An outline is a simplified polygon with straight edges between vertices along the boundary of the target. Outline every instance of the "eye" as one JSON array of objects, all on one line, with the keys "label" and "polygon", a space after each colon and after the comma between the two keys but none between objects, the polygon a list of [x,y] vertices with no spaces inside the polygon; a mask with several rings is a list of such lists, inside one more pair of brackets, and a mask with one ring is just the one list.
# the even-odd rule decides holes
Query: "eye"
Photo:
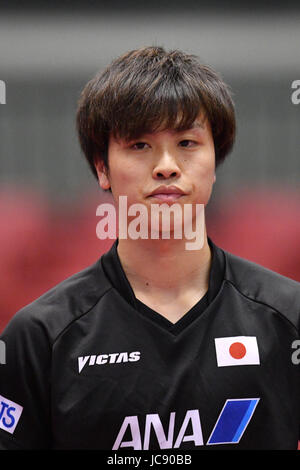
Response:
[{"label": "eye", "polygon": [[130,146],[131,149],[136,150],[141,150],[145,149],[148,144],[144,142],[136,142]]},{"label": "eye", "polygon": [[186,139],[181,141],[180,141],[179,145],[183,147],[191,147],[198,144],[197,143],[197,142],[192,140]]}]

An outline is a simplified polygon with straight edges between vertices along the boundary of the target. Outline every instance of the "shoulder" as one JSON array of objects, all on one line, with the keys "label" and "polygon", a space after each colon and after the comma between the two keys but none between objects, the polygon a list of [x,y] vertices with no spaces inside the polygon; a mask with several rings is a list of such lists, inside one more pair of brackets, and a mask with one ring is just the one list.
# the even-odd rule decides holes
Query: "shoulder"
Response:
[{"label": "shoulder", "polygon": [[86,313],[93,308],[111,287],[111,285],[104,273],[100,258],[97,262],[81,271],[69,277],[17,312],[13,317],[4,331],[4,336],[6,332],[18,333],[22,332],[24,336],[28,330],[32,334],[36,331],[43,332],[48,338],[50,342],[55,341],[56,337],[71,323]]},{"label": "shoulder", "polygon": [[223,250],[226,262],[225,275],[225,279],[230,283],[243,295],[256,302],[264,304],[268,306],[282,315],[295,325],[298,330],[300,329],[300,283],[246,259],[237,256]]}]

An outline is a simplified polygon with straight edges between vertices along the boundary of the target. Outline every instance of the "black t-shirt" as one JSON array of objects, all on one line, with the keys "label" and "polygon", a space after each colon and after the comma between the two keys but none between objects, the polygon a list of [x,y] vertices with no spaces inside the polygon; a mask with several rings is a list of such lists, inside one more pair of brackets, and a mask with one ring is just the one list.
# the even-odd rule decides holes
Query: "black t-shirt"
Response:
[{"label": "black t-shirt", "polygon": [[300,385],[299,369],[300,287],[298,283],[220,249],[209,240],[213,254],[208,293],[174,325],[136,299],[123,271],[117,255],[116,244],[93,265],[69,278],[17,313],[7,326],[1,338],[6,346],[6,364],[0,366],[0,449],[112,449],[141,450],[176,449],[180,450],[239,449],[296,449],[299,435],[300,409],[299,399]]}]

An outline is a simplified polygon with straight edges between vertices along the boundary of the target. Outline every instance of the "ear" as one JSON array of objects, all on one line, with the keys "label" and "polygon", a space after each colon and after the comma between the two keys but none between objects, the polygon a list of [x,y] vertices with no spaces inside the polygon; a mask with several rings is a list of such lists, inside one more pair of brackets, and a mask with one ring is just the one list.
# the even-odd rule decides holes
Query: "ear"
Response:
[{"label": "ear", "polygon": [[102,189],[107,191],[110,187],[110,183],[109,179],[108,170],[103,161],[104,160],[99,159],[98,157],[94,158],[94,164],[97,172],[99,184]]},{"label": "ear", "polygon": [[216,181],[216,174],[214,174],[213,183],[217,182]]}]

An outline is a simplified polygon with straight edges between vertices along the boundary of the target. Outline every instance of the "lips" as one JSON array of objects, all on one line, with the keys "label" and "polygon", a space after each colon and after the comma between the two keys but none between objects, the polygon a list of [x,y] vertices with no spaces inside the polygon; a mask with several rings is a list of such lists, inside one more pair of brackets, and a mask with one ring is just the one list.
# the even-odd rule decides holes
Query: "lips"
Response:
[{"label": "lips", "polygon": [[186,194],[184,191],[179,188],[175,186],[161,186],[157,188],[147,197],[152,197],[163,200],[168,201],[177,199]]},{"label": "lips", "polygon": [[185,194],[184,191],[179,188],[175,186],[161,186],[157,188],[149,195],[151,196],[155,196],[161,194],[166,195],[175,194],[179,195],[183,195]]}]

